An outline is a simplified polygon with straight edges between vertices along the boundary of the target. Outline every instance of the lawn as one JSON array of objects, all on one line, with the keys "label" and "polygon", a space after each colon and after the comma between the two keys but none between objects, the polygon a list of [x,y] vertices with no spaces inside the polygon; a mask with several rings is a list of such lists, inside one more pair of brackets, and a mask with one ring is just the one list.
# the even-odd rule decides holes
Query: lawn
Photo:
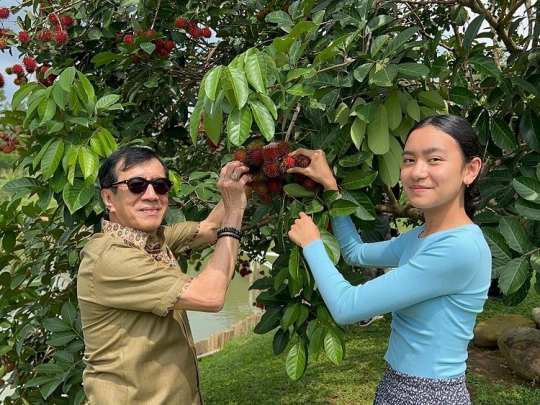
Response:
[{"label": "lawn", "polygon": [[[318,360],[311,359],[306,374],[298,381],[291,381],[284,370],[285,355],[274,356],[272,350],[272,334],[262,335],[251,334],[233,341],[225,346],[221,352],[200,361],[201,384],[205,405],[309,405],[363,405],[372,404],[375,390],[385,368],[383,357],[386,349],[390,330],[390,316],[385,314],[385,318],[364,329],[352,324],[345,335],[346,345],[346,357],[342,365],[335,365],[322,355]],[[472,395],[473,405],[527,405],[540,404],[540,383],[521,379],[506,367],[497,350],[484,352],[491,362],[469,365],[467,384]],[[530,317],[532,308],[540,303],[539,296],[532,290],[528,298],[517,307],[507,307],[491,297],[486,304],[485,312],[479,317],[479,321],[500,313],[518,313]],[[499,370],[492,367],[494,361],[499,364]],[[481,371],[473,373],[472,369]]]}]

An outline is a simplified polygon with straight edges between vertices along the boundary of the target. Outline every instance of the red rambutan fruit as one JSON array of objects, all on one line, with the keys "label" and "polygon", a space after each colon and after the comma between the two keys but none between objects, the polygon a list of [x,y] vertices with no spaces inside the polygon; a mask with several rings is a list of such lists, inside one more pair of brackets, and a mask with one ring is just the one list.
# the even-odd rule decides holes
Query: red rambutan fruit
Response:
[{"label": "red rambutan fruit", "polygon": [[176,20],[175,18],[175,23],[174,23],[176,27],[180,29],[184,29],[187,27],[188,23],[188,21],[184,18],[177,18]]},{"label": "red rambutan fruit", "polygon": [[285,169],[289,169],[294,167],[297,165],[295,157],[290,155],[286,155],[283,159],[283,165]]},{"label": "red rambutan fruit", "polygon": [[74,19],[70,16],[65,15],[65,16],[60,17],[60,21],[62,25],[66,28],[68,28],[74,25]]},{"label": "red rambutan fruit", "polygon": [[282,185],[281,184],[278,180],[272,179],[273,180],[269,180],[267,184],[268,190],[271,195],[276,195],[281,194],[282,189]]},{"label": "red rambutan fruit", "polygon": [[128,45],[134,42],[134,36],[129,34],[128,35],[124,35],[123,40],[124,44]]},{"label": "red rambutan fruit", "polygon": [[236,150],[233,155],[233,159],[239,161],[243,163],[246,163],[247,161],[247,150],[244,148],[240,148]]},{"label": "red rambutan fruit", "polygon": [[298,167],[304,168],[308,167],[311,163],[311,160],[307,157],[303,155],[300,155],[296,156],[296,163]]},{"label": "red rambutan fruit", "polygon": [[280,156],[280,151],[276,142],[272,142],[264,147],[263,150],[263,154],[265,162],[267,162],[278,159]]},{"label": "red rambutan fruit", "polygon": [[37,62],[32,58],[28,56],[25,56],[23,59],[23,64],[26,69],[26,70],[28,73],[32,73],[36,71],[37,67]]},{"label": "red rambutan fruit", "polygon": [[18,33],[18,39],[21,44],[25,44],[29,42],[30,42],[30,36],[28,32],[26,31],[22,31]]},{"label": "red rambutan fruit", "polygon": [[9,17],[10,13],[10,9],[6,7],[0,7],[0,19],[7,19]]},{"label": "red rambutan fruit", "polygon": [[19,64],[16,64],[12,66],[12,70],[13,74],[17,75],[18,76],[22,76],[25,74],[23,66]]},{"label": "red rambutan fruit", "polygon": [[47,42],[51,40],[52,38],[52,32],[49,30],[42,30],[44,31],[40,31],[37,35],[37,39],[41,42]]},{"label": "red rambutan fruit", "polygon": [[253,192],[260,198],[261,198],[266,195],[268,195],[268,189],[265,183],[261,182],[254,182],[252,188],[253,186]]},{"label": "red rambutan fruit", "polygon": [[171,40],[167,40],[166,42],[165,40],[165,44],[164,46],[167,51],[170,52],[174,49],[176,44],[175,42]]},{"label": "red rambutan fruit", "polygon": [[48,15],[48,19],[51,24],[54,25],[58,25],[60,24],[60,20],[56,13],[52,13]]},{"label": "red rambutan fruit", "polygon": [[5,84],[5,80],[2,74],[0,72],[0,88],[3,88]]},{"label": "red rambutan fruit", "polygon": [[278,163],[274,161],[266,161],[263,166],[262,169],[265,175],[270,178],[275,178],[280,177],[283,173],[280,167],[279,163]]},{"label": "red rambutan fruit", "polygon": [[7,47],[7,43],[4,39],[0,39],[0,49],[5,49]]},{"label": "red rambutan fruit", "polygon": [[203,37],[206,38],[210,38],[212,34],[210,28],[206,27],[204,27],[201,31]]},{"label": "red rambutan fruit", "polygon": [[303,181],[302,185],[307,189],[310,190],[314,190],[318,188],[319,184],[319,183],[308,177]]},{"label": "red rambutan fruit", "polygon": [[69,38],[67,32],[63,31],[57,31],[56,33],[55,31],[54,38],[55,42],[59,44],[64,44],[68,42]]},{"label": "red rambutan fruit", "polygon": [[266,204],[269,204],[272,200],[272,199],[271,195],[267,194],[266,195],[260,196],[261,201]]}]

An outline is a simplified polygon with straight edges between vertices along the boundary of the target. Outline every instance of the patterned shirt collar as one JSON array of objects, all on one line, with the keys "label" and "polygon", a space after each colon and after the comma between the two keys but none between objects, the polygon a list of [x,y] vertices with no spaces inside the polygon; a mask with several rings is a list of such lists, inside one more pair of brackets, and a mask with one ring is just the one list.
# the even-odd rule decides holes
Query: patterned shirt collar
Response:
[{"label": "patterned shirt collar", "polygon": [[[102,219],[101,224],[103,234],[110,236],[121,238],[126,245],[136,247],[142,250],[148,250],[147,245],[151,245],[154,250],[157,242],[159,245],[158,236],[153,236],[143,231]],[[159,227],[157,234],[159,235],[162,231],[162,227]]]}]

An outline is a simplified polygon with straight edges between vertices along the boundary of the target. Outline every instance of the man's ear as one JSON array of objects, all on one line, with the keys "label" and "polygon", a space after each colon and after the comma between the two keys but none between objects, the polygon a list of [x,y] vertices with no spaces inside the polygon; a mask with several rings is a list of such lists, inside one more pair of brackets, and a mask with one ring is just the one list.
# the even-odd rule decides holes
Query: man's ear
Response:
[{"label": "man's ear", "polygon": [[110,189],[102,189],[101,192],[101,196],[103,201],[106,208],[109,212],[113,211],[114,213],[114,205],[112,199],[112,190]]}]

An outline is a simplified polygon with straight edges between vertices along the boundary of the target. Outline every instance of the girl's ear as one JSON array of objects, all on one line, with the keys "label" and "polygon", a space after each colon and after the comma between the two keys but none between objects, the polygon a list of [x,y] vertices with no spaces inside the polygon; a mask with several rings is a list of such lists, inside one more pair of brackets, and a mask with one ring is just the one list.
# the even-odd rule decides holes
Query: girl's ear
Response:
[{"label": "girl's ear", "polygon": [[480,158],[479,157],[475,157],[468,163],[467,164],[464,180],[465,185],[467,186],[473,182],[478,176],[481,170],[482,166],[482,162]]}]

